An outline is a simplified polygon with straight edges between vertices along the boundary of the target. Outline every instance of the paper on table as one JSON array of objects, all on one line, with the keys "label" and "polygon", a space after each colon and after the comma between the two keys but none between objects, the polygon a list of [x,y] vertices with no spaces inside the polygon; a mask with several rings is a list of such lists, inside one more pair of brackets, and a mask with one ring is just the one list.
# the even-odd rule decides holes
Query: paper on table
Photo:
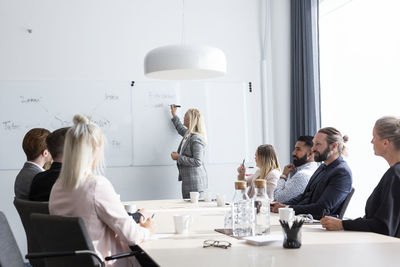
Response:
[{"label": "paper on table", "polygon": [[268,234],[270,235],[251,236],[242,238],[244,241],[245,239],[247,243],[254,245],[260,246],[267,245],[273,242],[278,241],[282,241],[283,239],[283,234]]},{"label": "paper on table", "polygon": [[171,236],[175,234],[169,233],[158,233],[160,234],[155,234],[150,237],[149,239],[151,240],[155,240],[165,238],[171,237]]},{"label": "paper on table", "polygon": [[324,231],[324,229],[321,224],[314,224],[310,225],[306,225],[307,228],[312,229],[323,229]]}]

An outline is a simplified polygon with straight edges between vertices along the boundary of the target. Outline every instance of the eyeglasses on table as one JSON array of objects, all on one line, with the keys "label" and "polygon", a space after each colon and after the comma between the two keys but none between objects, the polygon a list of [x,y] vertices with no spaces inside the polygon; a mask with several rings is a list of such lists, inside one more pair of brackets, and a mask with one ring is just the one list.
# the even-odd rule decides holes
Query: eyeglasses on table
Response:
[{"label": "eyeglasses on table", "polygon": [[296,217],[301,219],[305,222],[304,223],[308,224],[312,224],[314,222],[313,217],[311,214],[299,214],[297,215],[296,216]]},{"label": "eyeglasses on table", "polygon": [[205,240],[203,243],[203,248],[211,247],[215,247],[222,248],[226,249],[232,246],[232,244],[230,242],[226,241],[210,240]]}]

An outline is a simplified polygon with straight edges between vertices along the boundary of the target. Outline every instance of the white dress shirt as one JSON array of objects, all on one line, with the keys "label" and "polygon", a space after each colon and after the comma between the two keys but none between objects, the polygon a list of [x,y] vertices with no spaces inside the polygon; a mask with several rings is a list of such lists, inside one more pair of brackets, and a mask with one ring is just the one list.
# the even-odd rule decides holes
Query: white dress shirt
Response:
[{"label": "white dress shirt", "polygon": [[290,176],[287,180],[283,179],[279,179],[276,187],[274,193],[275,201],[282,203],[284,203],[293,198],[303,193],[307,185],[310,178],[313,174],[320,164],[316,162],[309,162],[296,168],[296,171],[292,174]]}]

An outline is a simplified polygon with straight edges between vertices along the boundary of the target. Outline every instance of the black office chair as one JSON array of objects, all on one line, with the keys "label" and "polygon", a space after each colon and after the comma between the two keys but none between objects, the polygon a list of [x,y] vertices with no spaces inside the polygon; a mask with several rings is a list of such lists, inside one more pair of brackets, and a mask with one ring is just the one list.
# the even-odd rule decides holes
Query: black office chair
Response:
[{"label": "black office chair", "polygon": [[0,266],[15,267],[24,267],[25,265],[22,256],[10,227],[4,213],[0,211]]},{"label": "black office chair", "polygon": [[[5,215],[0,210],[0,267],[26,267],[24,262],[20,251]],[[55,252],[50,254],[44,253],[33,253],[32,256],[36,258],[53,257],[60,256],[64,256],[64,253]],[[27,258],[28,258],[32,255],[28,253]]]},{"label": "black office chair", "polygon": [[[49,214],[48,202],[41,202],[25,200],[17,198],[14,198],[14,205],[17,210],[24,228],[26,235],[27,241],[28,253],[40,252],[40,248],[35,235],[31,226],[30,217],[31,213],[38,213]],[[30,260],[30,264],[34,267],[45,267],[44,259],[34,259]]]},{"label": "black office chair", "polygon": [[[45,257],[46,266],[52,266],[63,267],[72,266],[76,267],[105,266],[104,262],[102,260],[96,253],[88,233],[83,219],[79,217],[72,217],[52,215],[38,214],[33,213],[31,216],[31,222],[41,248],[41,253],[30,253],[25,258],[33,259],[37,257]],[[141,252],[129,252],[110,256],[105,258],[106,261],[138,255]],[[51,257],[53,252],[56,257]],[[57,257],[61,255],[62,253],[63,257]]]},{"label": "black office chair", "polygon": [[350,192],[345,199],[341,205],[339,209],[338,217],[341,219],[343,219],[345,212],[354,193],[355,189],[353,187]]}]

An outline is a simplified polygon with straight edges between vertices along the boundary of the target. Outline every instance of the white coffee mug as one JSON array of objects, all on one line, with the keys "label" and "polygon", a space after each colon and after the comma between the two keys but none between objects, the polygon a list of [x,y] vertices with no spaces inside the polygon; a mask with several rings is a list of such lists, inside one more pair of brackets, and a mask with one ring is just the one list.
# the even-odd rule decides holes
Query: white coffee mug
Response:
[{"label": "white coffee mug", "polygon": [[190,215],[174,215],[173,218],[174,218],[175,232],[175,233],[180,234],[187,234],[189,233],[190,225],[192,220]]},{"label": "white coffee mug", "polygon": [[190,192],[190,199],[192,203],[198,203],[199,197],[200,193],[199,195],[199,192]]},{"label": "white coffee mug", "polygon": [[135,213],[137,210],[137,208],[135,204],[125,204],[124,207],[127,212],[131,213]]},{"label": "white coffee mug", "polygon": [[225,195],[221,194],[216,194],[217,206],[221,207],[225,206]]},{"label": "white coffee mug", "polygon": [[204,201],[207,202],[211,202],[212,200],[212,194],[210,192],[206,191],[204,193]]},{"label": "white coffee mug", "polygon": [[293,221],[295,213],[293,209],[294,208],[279,208],[279,216],[280,220],[284,221],[289,222]]}]

